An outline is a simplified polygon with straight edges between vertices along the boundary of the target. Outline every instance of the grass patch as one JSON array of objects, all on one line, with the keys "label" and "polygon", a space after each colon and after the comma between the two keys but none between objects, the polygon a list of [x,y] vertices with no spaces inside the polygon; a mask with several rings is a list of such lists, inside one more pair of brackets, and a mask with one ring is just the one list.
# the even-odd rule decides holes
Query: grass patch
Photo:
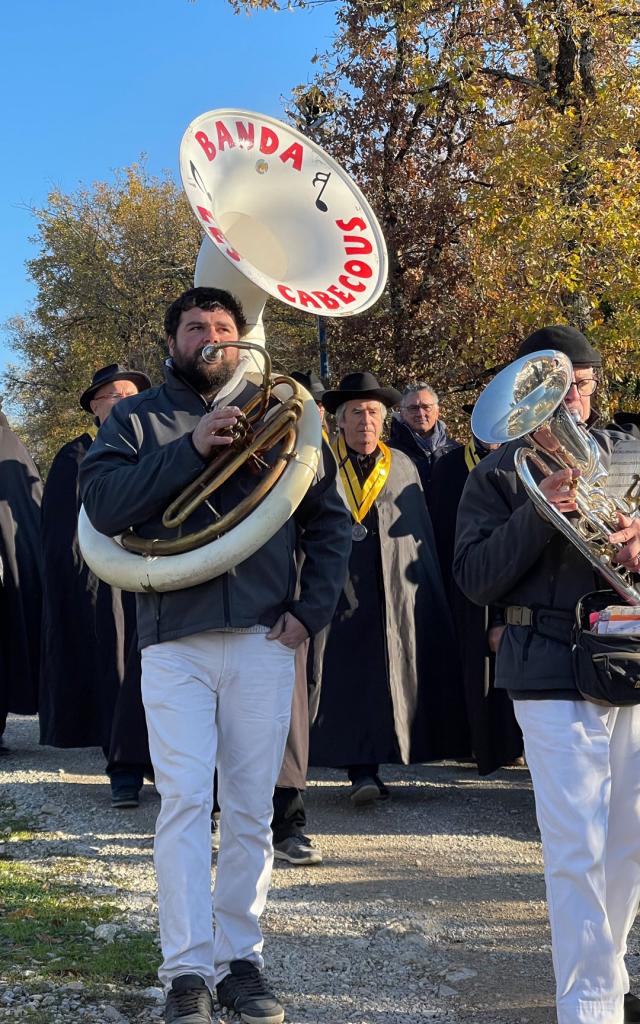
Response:
[{"label": "grass patch", "polygon": [[26,841],[35,838],[39,830],[33,826],[33,823],[16,813],[15,805],[11,801],[5,800],[0,800],[0,842],[15,841]]},{"label": "grass patch", "polygon": [[87,984],[118,982],[143,986],[155,984],[159,956],[152,932],[146,932],[118,937],[112,944],[96,940],[89,929],[120,917],[118,905],[94,894],[84,895],[77,885],[54,878],[24,864],[0,861],[0,962],[7,966],[3,973],[9,983],[22,981],[24,969],[36,970],[36,979],[44,981],[79,980]]}]

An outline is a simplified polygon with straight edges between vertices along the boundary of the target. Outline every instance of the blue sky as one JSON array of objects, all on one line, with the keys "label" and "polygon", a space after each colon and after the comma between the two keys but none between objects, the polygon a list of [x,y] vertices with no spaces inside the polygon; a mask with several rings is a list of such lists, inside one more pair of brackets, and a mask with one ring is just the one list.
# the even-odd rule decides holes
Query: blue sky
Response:
[{"label": "blue sky", "polygon": [[[115,169],[129,165],[145,153],[150,172],[171,171],[178,181],[178,147],[185,128],[196,115],[217,107],[238,107],[283,117],[282,100],[296,84],[312,79],[311,57],[329,47],[333,35],[336,3],[320,4],[307,11],[265,12],[235,16],[225,0],[20,0],[2,5],[0,89],[2,100],[3,159],[0,163],[0,324],[12,315],[26,312],[34,293],[23,263],[35,252],[29,242],[35,223],[27,208],[44,205],[52,186],[69,193],[82,185],[111,178]],[[0,371],[14,359],[3,332],[0,336]]]}]

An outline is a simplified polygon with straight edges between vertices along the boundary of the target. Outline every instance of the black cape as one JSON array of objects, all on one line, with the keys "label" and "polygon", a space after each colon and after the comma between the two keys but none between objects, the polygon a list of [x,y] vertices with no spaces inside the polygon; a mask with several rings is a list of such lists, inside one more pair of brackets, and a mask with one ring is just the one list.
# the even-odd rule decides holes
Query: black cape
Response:
[{"label": "black cape", "polygon": [[1,736],[8,712],[30,715],[37,713],[41,606],[41,576],[39,530],[42,483],[36,466],[20,439],[10,428],[4,414],[0,414],[0,734]]},{"label": "black cape", "polygon": [[140,693],[140,671],[136,640],[134,595],[125,593],[100,581],[85,564],[78,546],[77,523],[79,507],[78,468],[93,440],[86,432],[62,447],[54,459],[46,482],[42,504],[42,539],[44,586],[40,721],[40,743],[57,747],[101,746],[111,761],[146,764],[149,760],[146,731]]},{"label": "black cape", "polygon": [[[329,629],[322,664],[319,694],[310,743],[310,764],[340,768],[358,764],[413,763],[469,755],[469,742],[465,719],[457,706],[462,699],[455,656],[453,631],[443,587],[429,517],[416,468],[404,454],[394,450],[387,482],[363,522],[369,532],[365,540],[353,543],[348,578]],[[317,660],[311,668],[317,673]]]},{"label": "black cape", "polygon": [[[457,509],[469,472],[465,459],[465,448],[458,448],[445,455],[434,467],[431,494],[431,515],[443,578],[457,633],[462,661],[467,720],[470,728],[472,747],[480,775],[487,775],[523,754],[522,736],[513,712],[512,704],[505,691],[494,689],[495,656],[489,652],[486,640],[487,610],[469,601],[460,590],[453,577],[452,566],[455,540]],[[479,456],[485,450],[477,448]]]}]

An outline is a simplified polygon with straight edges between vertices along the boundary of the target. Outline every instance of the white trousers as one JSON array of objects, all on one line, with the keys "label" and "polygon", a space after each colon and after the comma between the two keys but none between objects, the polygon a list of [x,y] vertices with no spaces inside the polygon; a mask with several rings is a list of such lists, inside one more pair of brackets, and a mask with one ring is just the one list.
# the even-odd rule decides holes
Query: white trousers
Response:
[{"label": "white trousers", "polygon": [[533,782],[537,816],[542,838],[559,1024],[623,1024],[623,996],[630,987],[624,960],[627,936],[636,914],[640,892],[640,707],[606,708],[584,701],[556,700],[515,700],[513,708],[523,732],[526,755]]},{"label": "white trousers", "polygon": [[[147,647],[142,651],[142,688],[155,781],[162,800],[154,844],[163,963],[158,976],[166,989],[178,974],[198,973],[212,989],[229,971],[230,960],[247,959],[262,967],[262,934],[258,923],[266,902],[273,860],[271,829],[273,792],[282,761],[288,731],[294,679],[294,652],[275,640],[267,641],[264,634],[239,634],[210,631]],[[221,809],[221,838],[213,898],[214,936],[211,887],[211,816],[214,767],[218,767],[218,796]]]}]

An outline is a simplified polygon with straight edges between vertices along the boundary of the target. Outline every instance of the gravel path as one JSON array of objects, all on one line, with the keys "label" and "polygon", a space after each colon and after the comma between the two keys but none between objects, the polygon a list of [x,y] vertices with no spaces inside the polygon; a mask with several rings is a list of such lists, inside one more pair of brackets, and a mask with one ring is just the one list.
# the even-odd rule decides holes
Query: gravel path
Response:
[{"label": "gravel path", "polygon": [[[482,781],[472,767],[449,764],[384,769],[383,778],[391,783],[392,799],[368,809],[352,809],[341,773],[315,770],[308,791],[309,830],[323,849],[324,865],[308,868],[276,866],[264,921],[267,974],[285,1006],[289,1024],[553,1024],[553,986],[541,864],[530,781],[527,769],[508,769]],[[113,811],[99,751],[38,748],[35,720],[11,717],[4,737],[14,753],[0,760],[1,793],[15,803],[19,814],[45,830],[20,853],[41,866],[74,857],[82,858],[77,879],[80,889],[108,895],[121,906],[123,928],[156,928],[155,883],[151,858],[153,827],[160,800],[147,784],[138,810]],[[159,990],[145,990],[135,1016],[124,1016],[117,997],[98,999],[72,985],[53,987],[33,1002],[27,976],[22,986],[3,987],[0,972],[0,1020],[29,1020],[27,1008],[42,1006],[52,1024],[152,1024],[162,1017]],[[640,968],[640,934],[633,932],[629,965],[636,992]]]}]

